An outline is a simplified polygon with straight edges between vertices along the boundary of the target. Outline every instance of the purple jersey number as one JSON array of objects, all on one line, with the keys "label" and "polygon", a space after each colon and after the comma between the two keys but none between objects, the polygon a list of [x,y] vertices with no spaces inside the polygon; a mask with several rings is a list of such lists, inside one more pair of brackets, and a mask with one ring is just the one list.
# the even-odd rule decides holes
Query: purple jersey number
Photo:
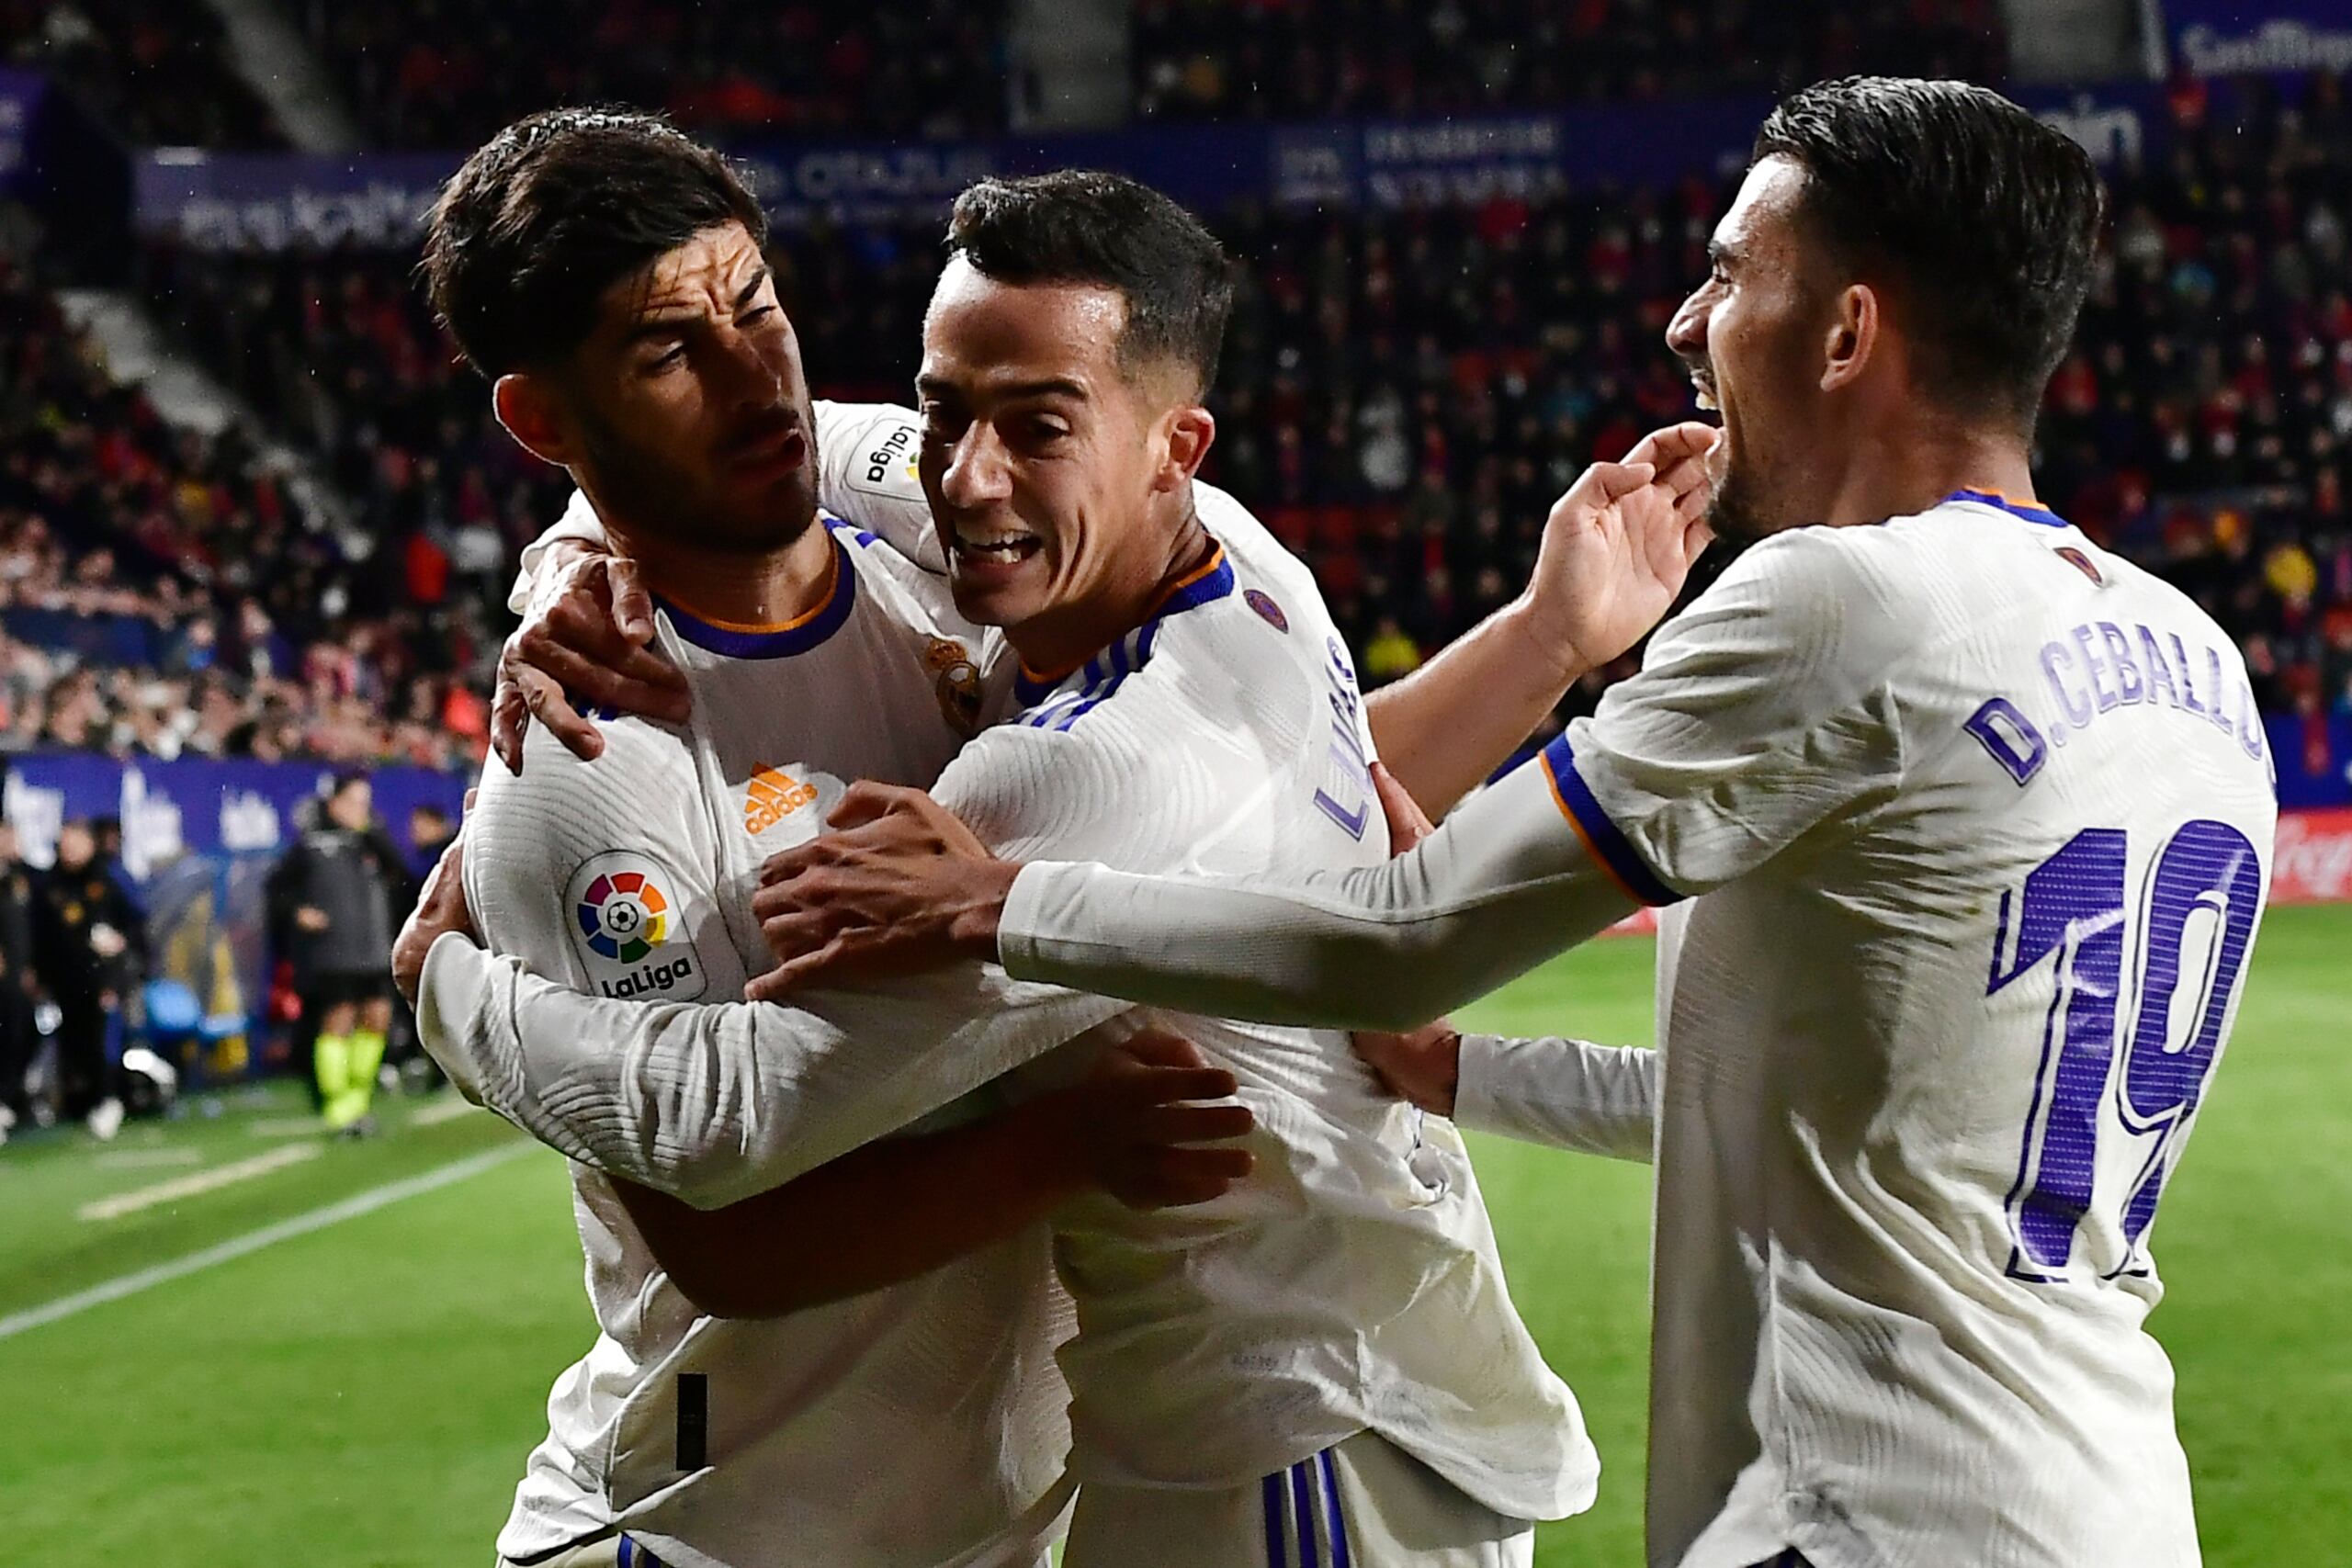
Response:
[{"label": "purple jersey number", "polygon": [[[2014,1245],[2007,1272],[2022,1280],[2045,1281],[2063,1277],[2072,1258],[2075,1235],[2092,1201],[2100,1111],[2112,1085],[2121,1125],[2136,1135],[2154,1135],[2121,1211],[2125,1257],[2112,1274],[2140,1269],[2139,1243],[2152,1221],[2180,1131],[2196,1109],[2216,1056],[2231,999],[2242,974],[2259,908],[2263,871],[2253,843],[2227,823],[2200,818],[2186,825],[2167,842],[2149,874],[2138,918],[2138,1007],[2116,1072],[2118,1009],[2131,923],[2127,919],[2126,835],[2120,829],[2086,829],[2027,876],[2022,897],[2004,893],[1987,994],[1998,993],[2055,954],[2052,995],[2018,1178],[2007,1200]],[[2209,912],[2216,936],[2199,946],[2200,969],[2183,975],[2190,922],[2200,911]],[[2186,983],[2194,1013],[2185,1032],[2175,1029],[2175,1007]]]}]

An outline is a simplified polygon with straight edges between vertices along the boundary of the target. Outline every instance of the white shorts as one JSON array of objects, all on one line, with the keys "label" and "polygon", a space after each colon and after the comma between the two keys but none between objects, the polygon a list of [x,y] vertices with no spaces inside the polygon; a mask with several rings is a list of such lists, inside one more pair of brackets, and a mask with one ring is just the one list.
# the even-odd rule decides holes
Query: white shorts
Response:
[{"label": "white shorts", "polygon": [[1367,1431],[1250,1485],[1222,1490],[1080,1486],[1061,1568],[1531,1568],[1533,1548],[1532,1524],[1497,1514],[1383,1438]]}]

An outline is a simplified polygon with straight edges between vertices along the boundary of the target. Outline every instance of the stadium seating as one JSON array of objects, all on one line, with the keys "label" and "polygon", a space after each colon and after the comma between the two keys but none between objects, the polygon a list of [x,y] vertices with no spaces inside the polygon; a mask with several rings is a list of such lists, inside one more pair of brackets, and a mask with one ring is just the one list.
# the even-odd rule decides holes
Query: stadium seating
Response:
[{"label": "stadium seating", "polygon": [[1863,71],[2000,81],[2007,66],[2000,12],[1995,0],[1873,0],[1831,6],[1796,7],[1760,0],[1727,5],[1716,0],[1145,0],[1136,7],[1132,47],[1136,111],[1140,118],[1303,119],[1333,116],[1406,117],[1596,100],[1690,96],[1780,89],[1830,76]]},{"label": "stadium seating", "polygon": [[299,10],[306,35],[340,80],[373,141],[391,147],[469,148],[523,112],[560,104],[616,102],[665,110],[684,124],[709,133],[763,130],[887,137],[972,135],[1001,130],[1006,121],[1003,5],[951,0],[899,0],[852,7],[804,0],[704,0],[691,6],[656,6],[634,0],[508,0],[488,6],[461,0],[307,0]]},{"label": "stadium seating", "polygon": [[285,141],[266,107],[230,64],[220,20],[208,6],[171,0],[0,0],[0,63],[52,73],[97,118],[131,144],[243,149],[282,146]]},{"label": "stadium seating", "polygon": [[[480,750],[488,594],[452,592],[447,566],[431,559],[446,515],[411,491],[422,491],[388,445],[359,491],[378,519],[405,518],[406,528],[353,526],[304,504],[285,474],[233,430],[214,440],[165,425],[144,396],[110,379],[89,343],[68,326],[53,298],[19,263],[0,257],[0,747],[50,746],[113,752],[468,764]],[[370,385],[361,373],[345,379],[350,416]]]}]

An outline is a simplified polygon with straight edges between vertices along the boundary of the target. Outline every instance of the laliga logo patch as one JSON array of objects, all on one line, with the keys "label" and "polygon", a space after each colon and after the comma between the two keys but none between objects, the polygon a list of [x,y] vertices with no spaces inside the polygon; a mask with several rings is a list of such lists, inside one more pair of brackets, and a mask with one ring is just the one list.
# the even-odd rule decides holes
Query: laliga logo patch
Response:
[{"label": "laliga logo patch", "polygon": [[1285,614],[1274,600],[1261,590],[1251,588],[1244,591],[1244,600],[1252,610],[1279,632],[1286,634],[1289,629]]},{"label": "laliga logo patch", "polygon": [[674,880],[649,857],[617,851],[595,857],[575,873],[569,897],[575,914],[575,942],[597,991],[608,998],[686,1000],[701,996],[707,981],[689,936],[677,927],[678,913],[656,879]]}]

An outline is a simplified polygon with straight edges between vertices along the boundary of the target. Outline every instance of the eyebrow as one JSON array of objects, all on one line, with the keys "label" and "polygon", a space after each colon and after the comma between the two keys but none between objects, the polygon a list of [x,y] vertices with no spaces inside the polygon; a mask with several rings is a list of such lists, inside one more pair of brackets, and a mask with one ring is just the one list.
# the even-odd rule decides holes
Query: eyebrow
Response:
[{"label": "eyebrow", "polygon": [[[1048,378],[994,387],[989,389],[1005,400],[1060,396],[1082,402],[1089,396],[1083,385],[1066,378]],[[927,396],[955,395],[963,389],[955,383],[937,376],[919,375],[916,383],[918,393]]]},{"label": "eyebrow", "polygon": [[[632,344],[644,339],[674,332],[681,326],[697,319],[697,313],[689,309],[640,318],[632,324],[626,334],[625,341]],[[744,311],[771,276],[769,268],[762,265],[737,296],[732,306],[732,312],[739,315]]]}]

